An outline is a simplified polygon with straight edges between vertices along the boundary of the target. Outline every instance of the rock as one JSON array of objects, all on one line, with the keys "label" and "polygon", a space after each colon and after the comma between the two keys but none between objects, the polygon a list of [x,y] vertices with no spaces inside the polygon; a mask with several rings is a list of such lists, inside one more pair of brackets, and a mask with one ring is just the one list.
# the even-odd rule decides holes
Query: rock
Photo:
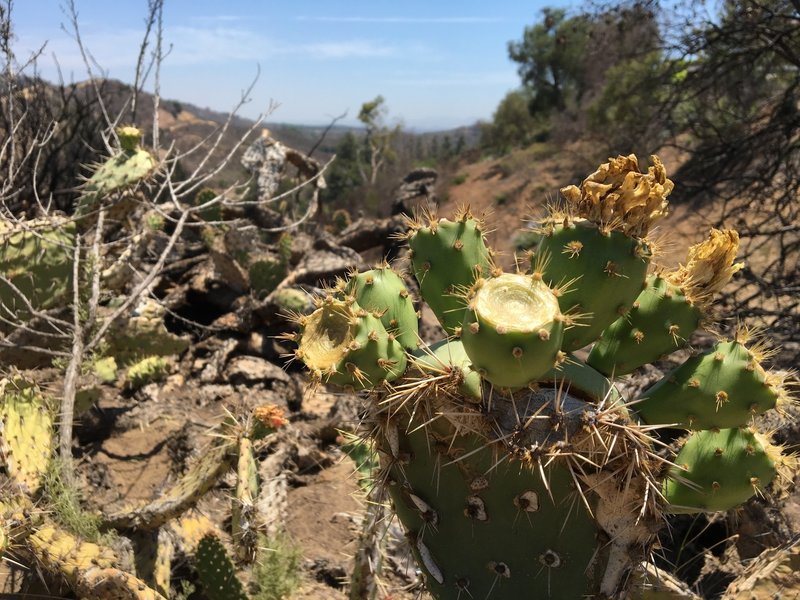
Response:
[{"label": "rock", "polygon": [[294,387],[294,383],[287,373],[279,367],[268,361],[258,357],[252,356],[235,356],[228,364],[225,369],[224,376],[225,380],[234,385],[245,384],[261,384],[271,381],[276,380],[289,386]]}]

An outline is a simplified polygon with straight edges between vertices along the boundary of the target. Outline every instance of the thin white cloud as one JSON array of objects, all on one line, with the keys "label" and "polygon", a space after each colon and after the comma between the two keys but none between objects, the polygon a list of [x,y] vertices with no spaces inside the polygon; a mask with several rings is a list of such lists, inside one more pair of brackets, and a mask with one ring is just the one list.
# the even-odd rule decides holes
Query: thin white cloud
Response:
[{"label": "thin white cloud", "polygon": [[444,87],[467,86],[504,85],[514,85],[519,83],[519,78],[513,73],[449,73],[438,76],[430,74],[424,77],[403,77],[386,79],[385,82],[392,85],[415,87]]},{"label": "thin white cloud", "polygon": [[[170,48],[165,64],[169,66],[187,66],[205,64],[217,64],[235,61],[256,62],[276,57],[290,55],[319,60],[338,60],[352,58],[379,58],[407,55],[416,48],[402,48],[375,40],[357,39],[296,43],[273,39],[251,30],[228,25],[214,26],[180,26],[168,28],[165,34],[165,51]],[[132,68],[143,34],[142,30],[128,29],[113,32],[82,32],[83,43],[102,68],[114,71],[120,68]],[[83,69],[83,61],[75,42],[65,36],[48,41],[47,54],[56,57],[61,68],[68,72]],[[20,39],[19,48],[36,48],[38,43],[32,39]]]},{"label": "thin white cloud", "polygon": [[503,22],[505,19],[498,17],[475,17],[465,16],[435,17],[405,17],[399,16],[377,17],[355,16],[322,16],[312,15],[310,16],[302,15],[294,18],[299,21],[310,21],[344,23],[374,23],[397,24],[482,24]]},{"label": "thin white cloud", "polygon": [[216,22],[240,22],[245,20],[245,17],[238,15],[213,15],[209,16],[190,16],[189,18],[191,21],[204,23],[209,22],[213,23]]},{"label": "thin white cloud", "polygon": [[353,41],[316,43],[300,47],[302,51],[312,57],[330,59],[373,57],[384,57],[398,55],[398,49],[394,47],[384,45],[369,41],[359,40],[351,40]]}]

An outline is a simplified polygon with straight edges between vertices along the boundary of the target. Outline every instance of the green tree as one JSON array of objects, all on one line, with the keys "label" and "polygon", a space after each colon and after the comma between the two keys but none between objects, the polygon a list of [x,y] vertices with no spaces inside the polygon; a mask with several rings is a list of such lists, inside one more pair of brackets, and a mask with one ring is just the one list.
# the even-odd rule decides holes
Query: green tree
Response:
[{"label": "green tree", "polygon": [[347,191],[355,188],[363,182],[362,176],[359,169],[359,154],[361,150],[361,144],[354,134],[349,131],[342,137],[336,148],[336,158],[326,178],[327,186],[325,196],[328,200],[334,201],[344,195]]},{"label": "green tree", "polygon": [[522,88],[507,93],[494,113],[492,122],[483,124],[481,130],[481,147],[501,153],[507,152],[512,148],[525,145],[531,142],[536,134],[544,129],[544,120],[541,115],[533,115],[529,110],[531,99],[531,93],[528,89]]},{"label": "green tree", "polygon": [[584,92],[584,74],[585,66],[584,58],[592,22],[584,15],[567,18],[565,10],[547,8],[542,11],[544,17],[541,23],[525,28],[522,40],[510,42],[508,48],[510,59],[519,64],[518,71],[524,84],[532,93],[530,107],[531,113],[547,113],[553,110],[563,111],[571,100],[579,100]]},{"label": "green tree", "polygon": [[359,155],[359,169],[364,182],[374,186],[381,170],[387,163],[393,161],[396,155],[392,145],[400,130],[399,125],[392,128],[385,124],[387,110],[384,97],[380,95],[374,99],[363,104],[359,113],[358,118],[364,125],[366,129],[364,144]]}]

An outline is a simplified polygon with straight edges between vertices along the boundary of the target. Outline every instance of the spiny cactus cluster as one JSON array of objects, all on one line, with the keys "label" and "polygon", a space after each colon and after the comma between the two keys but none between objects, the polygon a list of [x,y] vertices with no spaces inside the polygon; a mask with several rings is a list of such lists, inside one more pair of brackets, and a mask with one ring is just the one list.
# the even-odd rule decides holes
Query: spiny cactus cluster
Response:
[{"label": "spiny cactus cluster", "polygon": [[[620,156],[602,165],[579,186],[563,188],[564,203],[537,222],[529,269],[506,273],[497,265],[485,239],[486,226],[465,208],[451,220],[429,214],[409,220],[407,235],[411,268],[422,295],[448,336],[431,345],[420,343],[414,303],[401,275],[385,264],[337,283],[309,315],[296,315],[298,331],[284,336],[298,343],[292,357],[305,363],[313,380],[369,392],[369,418],[381,461],[379,485],[386,486],[430,591],[438,599],[491,598],[620,598],[629,590],[635,572],[651,553],[666,513],[726,510],[788,482],[795,461],[755,428],[753,417],[791,401],[786,376],[765,370],[766,348],[741,327],[734,340],[720,339],[711,350],[695,354],[637,398],[624,398],[614,385],[614,379],[686,346],[695,330],[712,322],[711,301],[736,271],[737,232],[712,230],[707,240],[689,249],[686,263],[671,272],[652,264],[657,248],[648,232],[667,213],[672,184],[657,156],[644,174],[634,156]],[[671,447],[676,428],[687,431]]]},{"label": "spiny cactus cluster", "polygon": [[[253,442],[261,439],[286,423],[280,410],[273,406],[258,407],[242,422],[232,417],[221,426],[211,447],[174,486],[152,502],[134,506],[105,517],[105,527],[129,532],[136,529],[137,555],[151,556],[152,560],[138,560],[136,575],[122,568],[118,553],[106,545],[82,539],[49,514],[46,495],[42,493],[43,480],[52,460],[54,411],[53,401],[35,385],[19,376],[0,379],[0,465],[9,479],[0,498],[0,552],[61,578],[82,598],[102,600],[113,598],[136,600],[159,600],[169,596],[173,538],[195,540],[184,544],[183,552],[194,558],[202,580],[206,582],[205,568],[218,572],[219,565],[208,563],[205,549],[212,541],[197,547],[198,538],[214,536],[212,554],[219,559],[221,544],[218,531],[205,522],[183,516],[220,478],[239,459],[241,481],[233,502],[234,544],[249,548],[248,560],[252,560],[255,550],[253,542],[259,526],[253,499],[258,493],[258,478],[254,468]],[[216,595],[209,593],[209,597],[234,598],[216,581]],[[240,582],[232,574],[227,583],[233,589],[242,589]],[[230,575],[235,572],[229,563]]]}]

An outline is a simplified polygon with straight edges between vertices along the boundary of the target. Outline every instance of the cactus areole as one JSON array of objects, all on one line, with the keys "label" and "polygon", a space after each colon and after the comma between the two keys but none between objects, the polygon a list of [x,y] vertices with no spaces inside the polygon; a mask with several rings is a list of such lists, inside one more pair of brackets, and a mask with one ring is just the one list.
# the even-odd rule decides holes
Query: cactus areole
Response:
[{"label": "cactus areole", "polygon": [[[612,158],[577,187],[564,187],[565,206],[554,208],[536,225],[543,239],[527,273],[507,274],[493,264],[483,222],[461,208],[451,221],[429,213],[408,222],[410,272],[448,337],[430,344],[400,343],[400,334],[417,332],[402,275],[390,274],[387,264],[339,282],[311,315],[297,317],[299,332],[283,336],[299,344],[293,356],[306,364],[314,380],[368,392],[363,422],[381,461],[375,483],[387,490],[428,589],[436,600],[607,599],[627,597],[637,578],[631,576],[651,554],[666,514],[730,510],[751,496],[779,490],[779,481],[791,481],[796,462],[752,427],[752,416],[792,400],[788,375],[768,371],[760,364],[770,353],[743,328],[734,341],[720,340],[710,351],[691,358],[639,397],[625,398],[616,388],[612,378],[680,348],[696,329],[709,323],[712,298],[737,270],[738,237],[733,231],[712,232],[708,241],[689,249],[687,265],[669,273],[659,267],[648,234],[651,223],[665,215],[672,184],[656,156],[647,172],[641,173],[635,156]],[[685,437],[660,440],[659,427],[687,429]]]}]

